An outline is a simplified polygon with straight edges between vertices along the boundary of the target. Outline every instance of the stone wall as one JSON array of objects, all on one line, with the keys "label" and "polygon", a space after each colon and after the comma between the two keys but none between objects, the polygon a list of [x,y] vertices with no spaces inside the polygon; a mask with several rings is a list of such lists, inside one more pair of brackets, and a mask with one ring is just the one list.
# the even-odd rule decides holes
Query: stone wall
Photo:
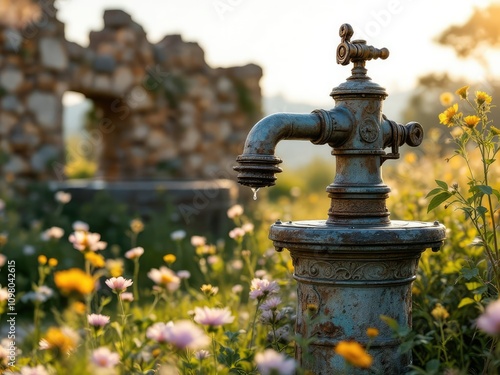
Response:
[{"label": "stone wall", "polygon": [[[163,178],[210,178],[227,176],[236,156],[241,152],[246,135],[251,127],[261,116],[259,81],[262,75],[261,68],[252,64],[241,67],[213,69],[204,61],[204,52],[198,44],[183,41],[179,35],[169,35],[156,44],[150,43],[142,27],[131,19],[130,15],[120,10],[109,10],[104,13],[104,29],[90,33],[88,48],[65,40],[63,24],[57,20],[55,11],[37,27],[37,32],[29,38],[25,37],[26,31],[0,27],[0,145],[5,161],[1,171],[12,178],[44,180],[61,178],[64,163],[61,96],[68,90],[80,92],[93,101],[95,119],[89,132],[95,150],[99,152],[99,177],[108,180]],[[67,150],[69,155],[82,150]]]},{"label": "stone wall", "polygon": [[54,175],[49,165],[57,160],[63,160],[62,113],[62,96],[68,89],[67,75],[68,61],[65,48],[64,25],[52,17],[49,22],[45,22],[37,27],[35,37],[30,29],[22,30],[0,27],[0,147],[3,173],[9,178],[22,177],[33,179],[47,179]]}]

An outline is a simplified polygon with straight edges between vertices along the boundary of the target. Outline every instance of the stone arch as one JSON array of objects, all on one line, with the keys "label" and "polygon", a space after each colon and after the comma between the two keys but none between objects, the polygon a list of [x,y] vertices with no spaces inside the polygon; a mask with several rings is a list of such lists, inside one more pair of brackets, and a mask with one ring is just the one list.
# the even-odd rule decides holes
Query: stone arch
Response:
[{"label": "stone arch", "polygon": [[90,44],[86,48],[65,39],[64,26],[56,17],[56,12],[45,11],[42,23],[28,26],[36,31],[29,34],[24,30],[14,30],[0,25],[0,124],[0,147],[8,160],[2,166],[2,172],[16,179],[34,180],[50,180],[64,178],[61,169],[64,159],[62,132],[62,95],[69,90],[79,92],[92,100],[101,116],[92,130],[94,139],[103,143],[99,166],[99,177],[106,180],[158,178],[213,178],[216,171],[226,171],[240,151],[248,130],[261,115],[260,106],[261,96],[259,82],[262,75],[261,68],[252,64],[242,67],[213,69],[206,64],[203,51],[197,43],[184,42],[179,35],[169,35],[156,44],[150,43],[142,27],[134,21],[130,15],[120,10],[109,10],[104,12],[104,28],[99,31],[92,31],[89,36]]}]

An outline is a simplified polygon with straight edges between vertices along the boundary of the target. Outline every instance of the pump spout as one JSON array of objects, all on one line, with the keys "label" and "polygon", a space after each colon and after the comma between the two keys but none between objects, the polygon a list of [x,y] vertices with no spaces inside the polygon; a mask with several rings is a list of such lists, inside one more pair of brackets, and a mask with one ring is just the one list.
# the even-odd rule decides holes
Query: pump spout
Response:
[{"label": "pump spout", "polygon": [[258,188],[275,185],[275,174],[283,171],[278,165],[283,161],[274,155],[276,146],[281,140],[308,140],[316,144],[329,144],[333,147],[341,144],[347,139],[351,125],[350,112],[346,108],[337,107],[329,111],[316,110],[309,114],[300,114],[278,113],[266,117],[253,126],[247,137],[243,153],[235,160],[240,164],[233,168],[239,172],[237,179],[240,184],[254,188]]}]

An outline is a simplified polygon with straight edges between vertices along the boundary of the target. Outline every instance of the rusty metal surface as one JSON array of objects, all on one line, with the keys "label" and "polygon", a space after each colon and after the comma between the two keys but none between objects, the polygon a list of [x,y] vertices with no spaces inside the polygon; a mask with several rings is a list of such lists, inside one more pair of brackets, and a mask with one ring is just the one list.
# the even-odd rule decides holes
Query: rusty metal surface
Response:
[{"label": "rusty metal surface", "polygon": [[380,314],[394,318],[402,327],[411,327],[411,284],[415,278],[420,254],[427,249],[439,250],[445,238],[445,227],[437,222],[391,221],[386,202],[391,189],[382,181],[381,167],[385,161],[399,158],[399,147],[405,144],[415,147],[420,145],[424,136],[422,127],[416,122],[402,125],[388,119],[382,113],[382,104],[387,95],[385,89],[370,80],[364,63],[368,60],[388,57],[390,51],[367,45],[365,41],[351,40],[353,28],[345,23],[340,29],[341,42],[337,49],[337,62],[343,65],[353,62],[352,76],[330,92],[336,106],[330,110],[317,110],[308,115],[275,114],[258,122],[247,137],[243,154],[237,158],[238,183],[255,188],[274,185],[281,160],[274,155],[275,146],[280,140],[293,139],[308,140],[315,144],[329,144],[335,157],[336,173],[334,180],[326,189],[331,201],[327,220],[278,222],[271,226],[269,237],[278,251],[289,249],[294,265],[294,277],[297,282],[298,298],[296,330],[303,338],[311,339],[312,343],[303,351],[297,346],[296,357],[302,368],[315,375],[346,374],[365,374],[367,371],[351,367],[346,370],[343,358],[336,356],[333,348],[341,340],[354,340],[367,345],[366,329],[374,326],[380,333],[369,346],[374,359],[373,369],[376,373],[391,374],[403,374],[411,362],[411,354],[401,354],[388,326],[380,320]]}]

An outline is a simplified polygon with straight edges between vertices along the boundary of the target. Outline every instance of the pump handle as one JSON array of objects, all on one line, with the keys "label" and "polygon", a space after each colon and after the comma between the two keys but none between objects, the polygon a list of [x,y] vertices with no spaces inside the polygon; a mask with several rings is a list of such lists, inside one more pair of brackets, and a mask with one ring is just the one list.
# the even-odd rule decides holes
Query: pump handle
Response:
[{"label": "pump handle", "polygon": [[351,42],[350,40],[354,32],[352,26],[346,23],[341,26],[339,31],[339,35],[341,38],[341,42],[337,48],[337,63],[343,65],[347,65],[351,62],[363,62],[368,60],[380,58],[385,60],[389,55],[389,50],[386,48],[378,49],[372,46],[366,44],[366,40],[355,40]]}]

